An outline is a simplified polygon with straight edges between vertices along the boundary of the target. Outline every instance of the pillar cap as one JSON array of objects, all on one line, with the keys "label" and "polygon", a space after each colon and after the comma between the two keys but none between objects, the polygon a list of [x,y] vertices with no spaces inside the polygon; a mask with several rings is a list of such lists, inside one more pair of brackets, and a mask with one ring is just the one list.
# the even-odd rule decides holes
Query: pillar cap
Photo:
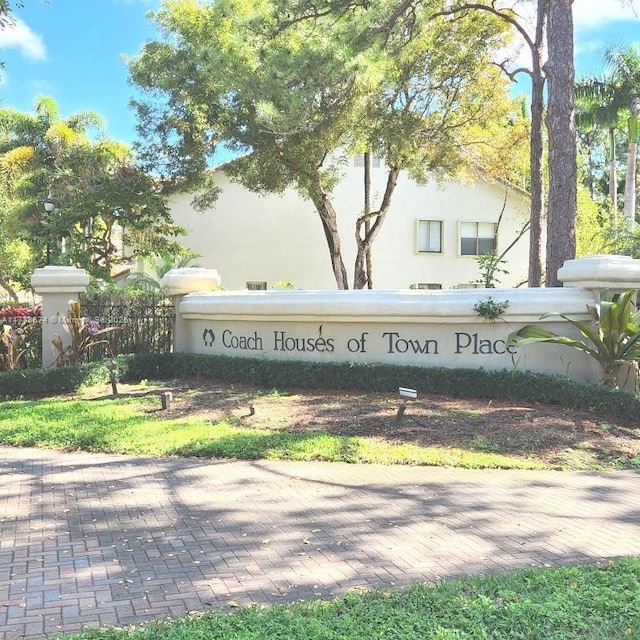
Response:
[{"label": "pillar cap", "polygon": [[558,271],[558,279],[563,282],[565,286],[576,287],[583,287],[591,289],[613,289],[617,290],[640,289],[640,261],[629,256],[615,255],[594,255],[566,261]]},{"label": "pillar cap", "polygon": [[160,281],[160,285],[164,294],[168,296],[184,295],[190,293],[201,291],[213,291],[220,288],[221,279],[217,270],[213,269],[197,267],[180,268],[172,269],[164,275]]},{"label": "pillar cap", "polygon": [[39,294],[46,293],[79,293],[84,291],[88,285],[90,280],[88,273],[83,269],[71,266],[58,266],[50,265],[35,270],[31,277],[31,284],[35,292]]}]

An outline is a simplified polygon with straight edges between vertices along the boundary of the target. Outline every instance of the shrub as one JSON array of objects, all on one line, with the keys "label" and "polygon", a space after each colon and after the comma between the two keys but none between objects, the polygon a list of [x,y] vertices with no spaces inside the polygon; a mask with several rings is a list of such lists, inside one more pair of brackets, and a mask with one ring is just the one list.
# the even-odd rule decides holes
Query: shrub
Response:
[{"label": "shrub", "polygon": [[11,304],[0,307],[0,371],[21,368],[38,367],[41,362],[41,347],[42,333],[41,310],[39,306],[33,308],[22,305]]},{"label": "shrub", "polygon": [[174,354],[149,354],[118,358],[120,380],[196,378],[248,383],[264,387],[312,388],[396,393],[399,386],[409,386],[418,390],[420,394],[433,394],[454,397],[471,397],[545,403],[564,406],[570,409],[589,411],[636,426],[640,408],[640,395],[557,376],[507,370],[427,368],[381,364],[319,363],[236,358],[217,356],[178,353]]},{"label": "shrub", "polygon": [[0,398],[5,399],[25,397],[34,397],[75,391],[82,386],[108,381],[108,373],[103,363],[92,363],[61,368],[17,370],[0,372]]},{"label": "shrub", "polygon": [[[381,364],[326,363],[279,361],[181,353],[120,355],[116,357],[118,378],[123,382],[135,382],[145,379],[175,380],[180,379],[213,380],[232,383],[245,383],[267,388],[314,389],[396,393],[400,385],[415,388],[421,396],[429,394],[457,397],[468,397],[561,405],[573,410],[586,411],[636,427],[640,411],[640,396],[608,387],[575,381],[565,377],[505,370],[427,368]],[[108,372],[102,363],[55,369],[0,373],[0,396],[7,398],[72,391],[83,385],[108,381]]]},{"label": "shrub", "polygon": [[619,388],[620,367],[630,363],[635,374],[636,389],[638,385],[637,363],[640,359],[640,312],[635,308],[636,290],[629,290],[619,295],[612,295],[608,290],[601,291],[600,301],[587,307],[592,319],[588,322],[578,321],[559,313],[546,314],[542,319],[552,316],[559,316],[580,332],[580,339],[558,335],[539,325],[527,325],[512,333],[507,342],[519,345],[542,343],[564,345],[583,352],[596,360],[601,368],[603,385]]}]

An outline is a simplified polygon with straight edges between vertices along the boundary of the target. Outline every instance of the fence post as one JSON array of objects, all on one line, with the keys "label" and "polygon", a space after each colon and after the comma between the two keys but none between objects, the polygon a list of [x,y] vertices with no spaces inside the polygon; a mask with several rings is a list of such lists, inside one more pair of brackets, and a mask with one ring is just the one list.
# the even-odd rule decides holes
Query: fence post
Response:
[{"label": "fence post", "polygon": [[85,270],[74,267],[64,266],[48,266],[34,270],[31,279],[31,284],[35,293],[42,297],[42,365],[44,369],[56,363],[56,355],[52,347],[52,341],[57,335],[61,338],[63,347],[70,345],[70,337],[68,327],[65,321],[69,307],[69,299],[77,300],[82,293],[84,293],[89,282],[89,276]]},{"label": "fence post", "polygon": [[180,303],[185,296],[191,293],[214,291],[220,287],[221,280],[217,270],[197,267],[174,268],[163,276],[160,283],[164,295],[172,298],[175,310],[175,317],[173,347],[174,352],[188,351],[187,331],[180,310]]}]

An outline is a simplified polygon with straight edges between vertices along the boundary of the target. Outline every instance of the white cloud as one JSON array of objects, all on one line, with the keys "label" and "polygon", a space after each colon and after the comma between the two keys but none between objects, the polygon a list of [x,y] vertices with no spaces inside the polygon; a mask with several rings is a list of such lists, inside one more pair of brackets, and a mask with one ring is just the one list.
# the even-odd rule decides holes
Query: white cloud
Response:
[{"label": "white cloud", "polygon": [[0,49],[16,48],[19,49],[22,55],[33,60],[44,60],[46,57],[46,49],[41,36],[35,33],[23,22],[16,19],[13,23],[0,30]]},{"label": "white cloud", "polygon": [[605,24],[624,20],[640,20],[640,2],[626,0],[575,0],[573,7],[575,28],[587,30],[594,29],[604,26]]}]

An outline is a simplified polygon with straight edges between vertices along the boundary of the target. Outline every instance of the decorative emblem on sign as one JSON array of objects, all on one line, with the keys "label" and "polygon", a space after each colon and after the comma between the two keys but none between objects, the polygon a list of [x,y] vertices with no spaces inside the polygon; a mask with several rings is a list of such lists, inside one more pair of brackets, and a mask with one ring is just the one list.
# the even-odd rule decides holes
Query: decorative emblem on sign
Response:
[{"label": "decorative emblem on sign", "polygon": [[203,332],[202,336],[205,347],[212,347],[215,341],[215,336],[214,331],[210,328],[206,328]]}]

